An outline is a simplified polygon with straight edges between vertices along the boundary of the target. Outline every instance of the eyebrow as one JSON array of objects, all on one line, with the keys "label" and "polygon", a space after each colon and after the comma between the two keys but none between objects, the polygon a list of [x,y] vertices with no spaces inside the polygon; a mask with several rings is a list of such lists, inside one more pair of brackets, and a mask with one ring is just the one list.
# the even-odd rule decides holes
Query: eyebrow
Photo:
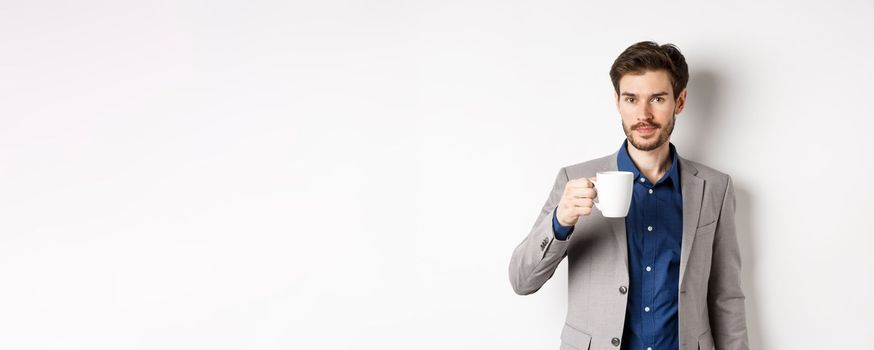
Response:
[{"label": "eyebrow", "polygon": [[[667,92],[659,92],[651,95],[649,96],[652,97],[657,97],[669,95],[668,94]],[[627,92],[622,92],[622,94],[620,95],[624,96],[637,97],[637,94],[635,94]]]}]

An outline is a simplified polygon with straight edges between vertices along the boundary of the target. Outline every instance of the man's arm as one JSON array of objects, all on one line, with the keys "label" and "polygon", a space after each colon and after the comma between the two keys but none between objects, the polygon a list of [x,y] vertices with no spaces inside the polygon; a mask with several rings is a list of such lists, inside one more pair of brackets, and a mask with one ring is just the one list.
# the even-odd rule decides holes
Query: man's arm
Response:
[{"label": "man's arm", "polygon": [[567,240],[574,229],[574,226],[564,226],[560,223],[556,217],[558,208],[557,206],[553,211],[553,220],[552,218],[553,226],[553,231],[557,239],[562,241]]},{"label": "man's arm", "polygon": [[708,304],[711,328],[717,350],[749,350],[745,313],[745,298],[741,285],[741,257],[737,237],[735,223],[735,198],[732,180],[728,176],[725,194],[713,241],[713,255],[708,290]]},{"label": "man's arm", "polygon": [[564,188],[569,179],[566,171],[563,167],[557,174],[554,185],[535,223],[527,236],[514,250],[509,267],[509,275],[511,284],[516,294],[525,295],[533,293],[540,289],[545,282],[553,275],[557,267],[566,254],[567,247],[569,240],[557,240],[553,228],[553,221],[555,210],[559,203],[564,192]]}]

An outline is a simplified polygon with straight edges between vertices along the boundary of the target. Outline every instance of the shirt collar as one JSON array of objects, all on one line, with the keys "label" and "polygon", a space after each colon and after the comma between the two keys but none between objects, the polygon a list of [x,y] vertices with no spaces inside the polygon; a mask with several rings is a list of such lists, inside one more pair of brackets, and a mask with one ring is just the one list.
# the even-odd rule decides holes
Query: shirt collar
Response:
[{"label": "shirt collar", "polygon": [[[641,177],[646,178],[640,172],[629,156],[627,146],[627,139],[624,140],[618,153],[617,162],[617,168],[621,171],[628,171],[634,173],[634,181],[638,182]],[[666,175],[657,181],[656,185],[669,179],[670,179],[675,188],[679,188],[680,181],[679,170],[678,157],[675,146],[671,143],[669,143],[669,157],[671,157],[671,165]]]}]

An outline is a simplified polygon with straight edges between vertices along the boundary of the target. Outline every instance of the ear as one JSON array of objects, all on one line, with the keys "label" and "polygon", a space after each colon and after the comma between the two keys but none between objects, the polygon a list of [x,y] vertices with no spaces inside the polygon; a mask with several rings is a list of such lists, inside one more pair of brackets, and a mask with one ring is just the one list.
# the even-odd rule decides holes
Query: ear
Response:
[{"label": "ear", "polygon": [[617,90],[613,90],[614,100],[614,101],[616,105],[617,111],[619,110],[619,97],[617,92],[615,91]]},{"label": "ear", "polygon": [[687,94],[687,90],[684,88],[679,95],[676,105],[674,114],[680,114],[684,108]]}]

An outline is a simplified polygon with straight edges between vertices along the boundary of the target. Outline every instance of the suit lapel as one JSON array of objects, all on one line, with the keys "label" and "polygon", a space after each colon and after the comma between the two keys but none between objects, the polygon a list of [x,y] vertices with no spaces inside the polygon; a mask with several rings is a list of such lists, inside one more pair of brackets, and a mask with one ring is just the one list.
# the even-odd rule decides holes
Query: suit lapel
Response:
[{"label": "suit lapel", "polygon": [[680,156],[679,161],[681,177],[681,184],[683,215],[683,223],[679,283],[678,288],[682,290],[683,282],[686,269],[695,235],[703,201],[703,196],[704,180],[696,175],[698,170],[689,162]]},{"label": "suit lapel", "polygon": [[[614,237],[619,248],[625,267],[626,274],[628,270],[628,259],[627,238],[625,221],[625,217],[617,218],[611,218],[601,217],[609,222],[612,228]],[[619,152],[617,151],[607,158],[607,162],[601,166],[599,171],[614,171],[618,170],[617,160]]]},{"label": "suit lapel", "polygon": [[617,242],[625,266],[625,270],[626,274],[629,271],[628,266],[628,258],[627,237],[625,221],[625,217],[621,217],[619,218],[603,218],[609,221],[612,227],[614,236]]},{"label": "suit lapel", "polygon": [[[682,157],[679,157],[681,190],[683,203],[683,221],[679,283],[679,287],[682,291],[682,286],[686,269],[695,235],[703,201],[704,180],[696,175],[698,171],[691,163]],[[625,218],[603,218],[610,222],[616,242],[622,255],[626,273],[628,270],[628,254]],[[618,151],[607,158],[606,162],[599,167],[601,171],[617,171],[617,163]]]}]

